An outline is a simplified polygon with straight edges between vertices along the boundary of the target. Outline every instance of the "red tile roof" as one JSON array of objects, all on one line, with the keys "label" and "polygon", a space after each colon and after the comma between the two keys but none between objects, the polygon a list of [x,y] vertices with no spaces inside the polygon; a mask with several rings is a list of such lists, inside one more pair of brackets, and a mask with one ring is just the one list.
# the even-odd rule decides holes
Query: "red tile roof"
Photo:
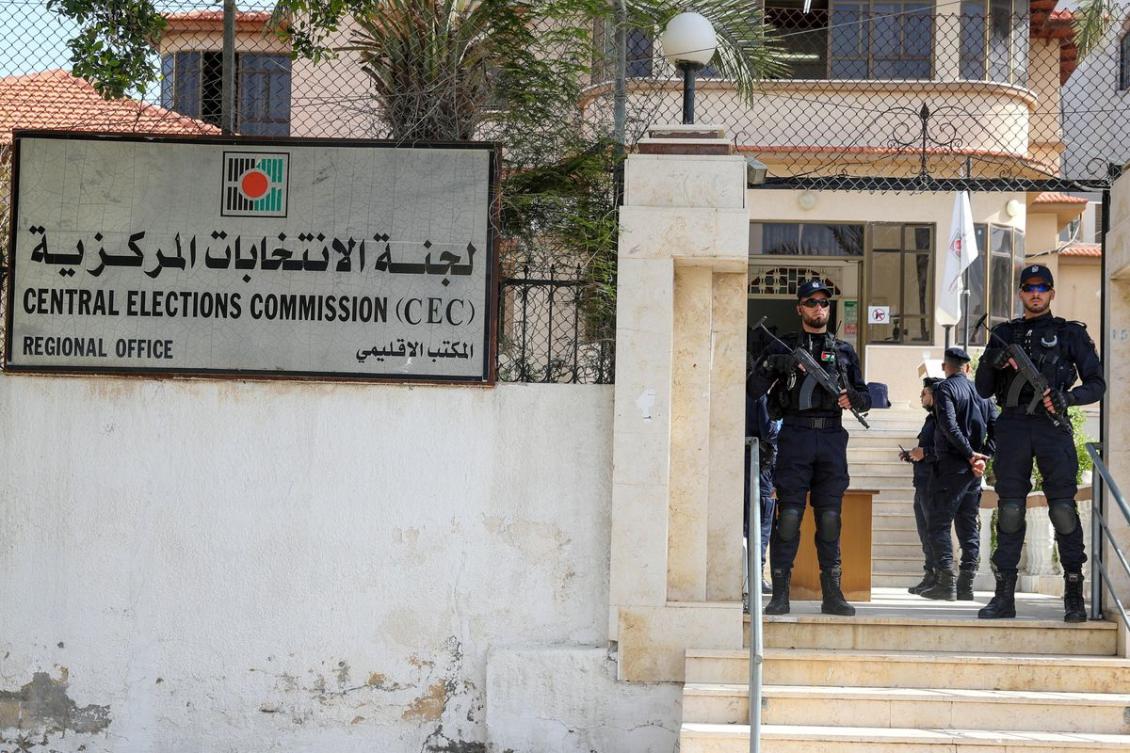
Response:
[{"label": "red tile roof", "polygon": [[[223,10],[194,10],[180,13],[169,13],[164,16],[167,23],[167,30],[180,31],[219,30],[223,28]],[[271,11],[245,11],[236,13],[236,25],[237,31],[257,30],[266,27],[272,15]]]},{"label": "red tile roof", "polygon": [[1060,256],[1102,258],[1102,248],[1100,244],[1088,243],[1073,243],[1059,250]]},{"label": "red tile roof", "polygon": [[188,135],[219,134],[221,130],[208,124],[153,105],[130,99],[105,100],[96,92],[91,84],[63,70],[53,70],[44,72],[0,78],[0,144],[12,143],[12,129],[25,128]]},{"label": "red tile roof", "polygon": [[1068,194],[1056,192],[1042,192],[1035,197],[1032,202],[1034,204],[1088,204],[1087,199],[1080,197],[1072,196]]}]

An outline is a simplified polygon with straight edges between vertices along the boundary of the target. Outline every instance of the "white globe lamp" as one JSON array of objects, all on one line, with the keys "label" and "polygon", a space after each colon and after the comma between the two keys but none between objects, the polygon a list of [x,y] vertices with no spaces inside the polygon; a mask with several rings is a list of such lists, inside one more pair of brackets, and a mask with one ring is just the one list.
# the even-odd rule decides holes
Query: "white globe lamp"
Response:
[{"label": "white globe lamp", "polygon": [[696,72],[708,64],[713,57],[717,44],[717,38],[711,22],[700,14],[692,12],[683,12],[673,17],[668,23],[660,38],[660,42],[665,58],[683,72],[683,124],[694,124],[694,92]]}]

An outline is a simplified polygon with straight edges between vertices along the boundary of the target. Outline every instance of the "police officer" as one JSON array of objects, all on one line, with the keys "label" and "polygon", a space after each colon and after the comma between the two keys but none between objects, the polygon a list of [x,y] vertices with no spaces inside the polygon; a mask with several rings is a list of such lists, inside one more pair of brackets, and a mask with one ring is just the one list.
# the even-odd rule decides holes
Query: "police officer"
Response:
[{"label": "police officer", "polygon": [[[1082,566],[1086,560],[1083,535],[1075,501],[1078,462],[1066,409],[1070,406],[1090,404],[1100,399],[1105,390],[1100,359],[1084,325],[1052,316],[1049,306],[1055,297],[1053,276],[1047,267],[1033,264],[1021,270],[1019,296],[1024,309],[1023,317],[996,326],[977,370],[976,387],[982,397],[995,396],[1003,411],[997,423],[996,490],[999,497],[997,523],[998,547],[992,558],[996,581],[996,595],[977,615],[985,619],[1014,617],[1017,568],[1025,533],[1026,494],[1030,491],[1033,457],[1043,477],[1043,486],[1065,576],[1065,622],[1082,622],[1087,619],[1084,602]],[[1041,406],[1030,416],[1025,409],[1034,396],[1032,385],[1025,383],[1015,404],[1008,404],[1007,396],[1015,380],[1023,379],[1002,343],[1020,345],[1048,381]],[[1072,389],[1078,375],[1082,383]],[[1058,416],[1059,427],[1052,422]]]},{"label": "police officer", "polygon": [[921,581],[907,590],[912,594],[917,594],[932,587],[936,582],[937,565],[933,553],[929,533],[930,492],[936,461],[934,446],[936,421],[934,411],[933,389],[942,379],[934,377],[925,377],[920,395],[920,402],[927,415],[918,436],[917,446],[900,454],[900,459],[913,464],[913,484],[915,492],[913,506],[917,532],[924,555],[924,575]]},{"label": "police officer", "polygon": [[779,344],[771,345],[754,370],[748,385],[752,398],[768,393],[770,410],[782,415],[774,480],[777,488],[777,514],[772,527],[770,556],[772,597],[764,612],[771,615],[788,614],[791,570],[799,545],[801,521],[809,492],[816,517],[816,547],[821,570],[822,613],[849,616],[856,612],[841,592],[840,528],[842,496],[849,483],[846,455],[847,432],[842,426],[842,411],[851,408],[861,412],[870,409],[871,401],[861,374],[858,358],[850,344],[837,339],[827,330],[831,289],[820,280],[812,280],[799,285],[797,312],[801,319],[802,331],[782,338],[790,348],[799,346],[807,349],[826,372],[834,375],[844,387],[837,397],[818,387],[813,393],[813,404],[802,408],[801,395],[806,376],[791,355]]},{"label": "police officer", "polygon": [[[920,593],[925,598],[947,600],[974,600],[972,586],[979,564],[979,536],[980,479],[992,454],[995,411],[990,402],[980,397],[968,375],[970,357],[962,348],[952,347],[945,350],[943,368],[946,377],[933,389],[937,427],[935,434],[936,465],[931,492],[930,539],[937,570],[936,584]],[[962,551],[959,577],[954,574],[951,526],[956,530]]]}]

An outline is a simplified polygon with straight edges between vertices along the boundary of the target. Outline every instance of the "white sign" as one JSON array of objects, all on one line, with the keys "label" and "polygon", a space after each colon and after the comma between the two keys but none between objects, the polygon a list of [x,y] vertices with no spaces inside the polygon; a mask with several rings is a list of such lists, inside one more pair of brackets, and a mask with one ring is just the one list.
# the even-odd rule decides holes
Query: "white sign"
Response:
[{"label": "white sign", "polygon": [[456,148],[404,147],[378,142],[250,141],[229,139],[161,139],[98,135],[17,133],[14,163],[18,182],[13,212],[14,244],[9,292],[6,365],[14,369],[197,372],[486,382],[490,375],[494,255],[490,218],[495,155],[490,145],[468,144]]},{"label": "white sign", "polygon": [[868,306],[868,324],[890,324],[890,306]]}]

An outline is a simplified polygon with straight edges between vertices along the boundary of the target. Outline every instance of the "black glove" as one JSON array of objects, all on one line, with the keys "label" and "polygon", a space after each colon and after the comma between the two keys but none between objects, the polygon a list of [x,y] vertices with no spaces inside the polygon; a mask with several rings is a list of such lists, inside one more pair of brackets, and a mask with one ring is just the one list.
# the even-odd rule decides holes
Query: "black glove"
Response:
[{"label": "black glove", "polygon": [[862,411],[866,404],[863,396],[860,392],[850,388],[849,387],[846,391],[849,402],[852,408],[857,411]]},{"label": "black glove", "polygon": [[774,354],[768,356],[765,360],[765,365],[767,370],[772,373],[780,375],[788,375],[795,367],[795,363],[793,357],[788,354]]},{"label": "black glove", "polygon": [[1002,369],[1007,367],[1009,358],[1007,350],[1000,348],[986,348],[982,356],[982,361],[994,369]]},{"label": "black glove", "polygon": [[1057,415],[1066,416],[1068,407],[1072,404],[1071,396],[1058,389],[1051,389],[1047,396],[1051,401]]}]

